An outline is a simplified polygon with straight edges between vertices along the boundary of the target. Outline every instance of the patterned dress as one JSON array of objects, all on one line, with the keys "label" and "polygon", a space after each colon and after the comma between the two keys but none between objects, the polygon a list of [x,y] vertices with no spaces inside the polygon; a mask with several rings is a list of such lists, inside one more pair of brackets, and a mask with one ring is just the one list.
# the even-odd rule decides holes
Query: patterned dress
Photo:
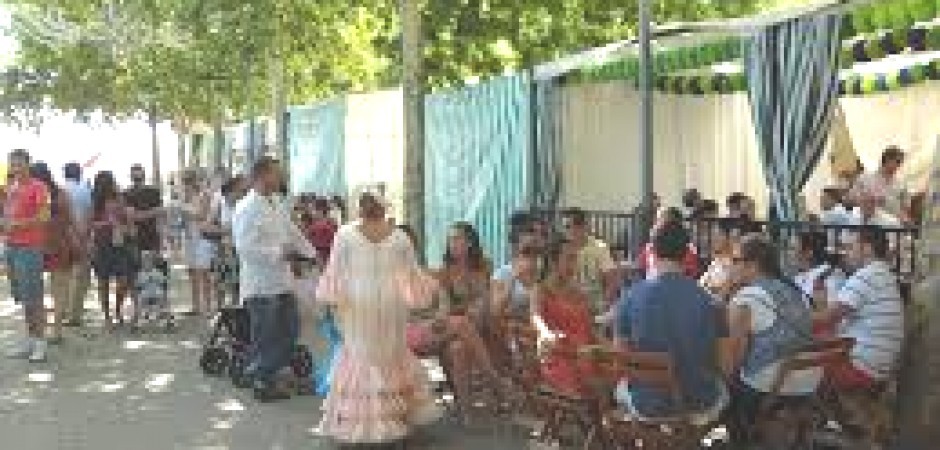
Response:
[{"label": "patterned dress", "polygon": [[553,292],[547,290],[542,293],[538,303],[538,313],[545,325],[554,333],[562,336],[552,346],[542,363],[542,374],[544,381],[557,390],[565,393],[578,394],[586,393],[587,389],[586,381],[596,373],[595,366],[588,361],[578,360],[575,356],[580,347],[597,343],[593,330],[592,316],[588,306],[587,296],[575,290]]},{"label": "patterned dress", "polygon": [[432,281],[419,269],[409,238],[398,229],[380,242],[370,241],[361,231],[358,222],[343,227],[338,233],[331,258],[318,284],[317,300],[334,305],[342,341],[333,370],[333,376],[324,405],[324,414],[320,428],[322,433],[344,443],[381,443],[399,440],[407,436],[414,426],[428,423],[439,418],[441,412],[429,393],[427,374],[406,344],[406,328],[410,308],[422,306],[430,301]]}]

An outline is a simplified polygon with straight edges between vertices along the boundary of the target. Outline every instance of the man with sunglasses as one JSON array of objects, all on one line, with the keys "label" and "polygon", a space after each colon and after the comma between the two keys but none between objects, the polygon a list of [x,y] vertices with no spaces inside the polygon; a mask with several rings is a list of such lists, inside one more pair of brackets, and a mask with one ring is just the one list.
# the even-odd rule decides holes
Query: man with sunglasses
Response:
[{"label": "man with sunglasses", "polygon": [[565,230],[565,237],[578,248],[578,282],[588,294],[592,313],[596,316],[600,316],[606,313],[609,307],[617,298],[620,287],[620,279],[616,265],[613,260],[610,248],[603,241],[590,235],[587,225],[586,213],[579,208],[571,208],[562,213],[563,222]]}]

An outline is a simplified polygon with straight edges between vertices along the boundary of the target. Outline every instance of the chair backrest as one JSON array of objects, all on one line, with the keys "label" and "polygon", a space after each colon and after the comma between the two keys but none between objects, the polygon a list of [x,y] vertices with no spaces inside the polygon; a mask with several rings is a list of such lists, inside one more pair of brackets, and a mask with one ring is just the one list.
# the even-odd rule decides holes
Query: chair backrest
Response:
[{"label": "chair backrest", "polygon": [[837,338],[818,340],[808,345],[795,354],[783,361],[774,379],[771,390],[772,394],[779,394],[787,378],[794,372],[815,368],[822,368],[828,365],[848,360],[855,342],[854,338],[841,337]]},{"label": "chair backrest", "polygon": [[513,376],[534,388],[538,382],[540,371],[538,352],[538,332],[532,324],[513,320],[508,320],[505,326],[506,332],[505,343]]},{"label": "chair backrest", "polygon": [[668,353],[654,352],[641,352],[631,351],[623,355],[623,371],[628,380],[664,391],[678,403],[682,403],[683,395],[682,388],[675,371],[672,359]]}]

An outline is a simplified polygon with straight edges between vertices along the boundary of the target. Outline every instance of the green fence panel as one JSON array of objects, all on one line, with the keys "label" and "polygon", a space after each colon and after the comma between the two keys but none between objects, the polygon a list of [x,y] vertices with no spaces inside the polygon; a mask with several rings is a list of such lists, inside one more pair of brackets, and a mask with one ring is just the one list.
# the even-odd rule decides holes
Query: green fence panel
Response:
[{"label": "green fence panel", "polygon": [[287,133],[287,143],[291,164],[290,171],[291,189],[293,193],[315,193],[321,195],[345,195],[347,190],[344,164],[346,106],[345,99],[336,99],[311,105],[288,108]]},{"label": "green fence panel", "polygon": [[445,248],[448,229],[456,221],[468,221],[478,229],[486,253],[495,264],[503,264],[508,258],[508,218],[514,212],[525,207],[528,190],[529,144],[530,140],[528,82],[522,75],[494,79],[475,86],[433,94],[426,97],[425,148],[426,156],[425,234],[428,260],[432,266],[440,265]]}]

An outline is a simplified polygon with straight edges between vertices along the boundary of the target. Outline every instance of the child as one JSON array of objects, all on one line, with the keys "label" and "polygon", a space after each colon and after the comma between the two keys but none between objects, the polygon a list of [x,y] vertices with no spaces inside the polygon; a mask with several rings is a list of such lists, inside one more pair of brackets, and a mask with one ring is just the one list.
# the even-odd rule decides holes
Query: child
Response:
[{"label": "child", "polygon": [[170,329],[173,325],[172,315],[170,315],[167,294],[168,281],[166,273],[161,266],[157,256],[154,252],[144,251],[141,255],[141,267],[136,280],[136,300],[134,316],[134,324],[135,328],[139,326],[139,322],[142,314],[144,320],[166,320],[165,326]]},{"label": "child", "polygon": [[230,238],[226,236],[220,242],[217,254],[213,261],[213,266],[212,271],[216,278],[215,282],[218,290],[218,299],[219,307],[230,305],[237,305],[239,297],[239,263],[234,246]]}]

